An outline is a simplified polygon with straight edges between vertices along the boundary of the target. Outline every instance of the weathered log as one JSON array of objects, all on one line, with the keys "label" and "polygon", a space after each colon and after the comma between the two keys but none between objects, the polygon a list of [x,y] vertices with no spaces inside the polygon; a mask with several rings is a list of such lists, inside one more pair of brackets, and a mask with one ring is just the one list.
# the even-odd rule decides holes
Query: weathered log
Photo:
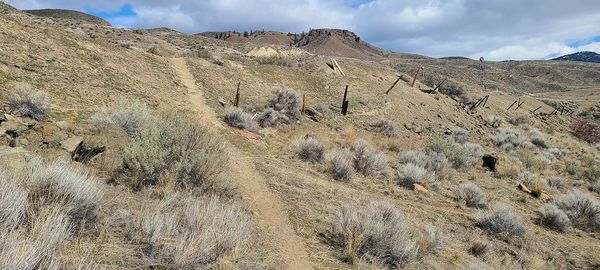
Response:
[{"label": "weathered log", "polygon": [[399,76],[392,85],[385,93],[386,95],[390,93],[391,90],[395,87],[397,83],[401,80],[402,76]]}]

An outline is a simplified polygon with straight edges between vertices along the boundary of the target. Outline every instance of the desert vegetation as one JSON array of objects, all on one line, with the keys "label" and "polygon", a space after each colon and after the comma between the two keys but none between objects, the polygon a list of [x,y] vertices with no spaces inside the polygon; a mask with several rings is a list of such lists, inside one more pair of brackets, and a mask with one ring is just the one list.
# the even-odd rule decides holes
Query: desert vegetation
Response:
[{"label": "desert vegetation", "polygon": [[47,116],[49,108],[49,103],[50,101],[48,93],[41,90],[37,90],[27,83],[20,82],[16,84],[15,89],[10,94],[8,98],[8,104],[13,112],[19,115],[31,117],[38,120],[42,120]]}]

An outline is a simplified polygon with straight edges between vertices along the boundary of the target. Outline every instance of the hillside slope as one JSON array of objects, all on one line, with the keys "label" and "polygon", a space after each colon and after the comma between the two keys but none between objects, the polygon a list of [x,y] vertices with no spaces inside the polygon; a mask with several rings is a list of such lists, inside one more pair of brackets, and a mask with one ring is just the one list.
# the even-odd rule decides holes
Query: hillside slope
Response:
[{"label": "hillside slope", "polygon": [[600,54],[594,52],[588,51],[584,51],[582,52],[577,52],[575,53],[554,58],[551,60],[568,61],[574,61],[585,62],[596,63],[600,63]]},{"label": "hillside slope", "polygon": [[24,10],[24,12],[37,16],[44,17],[59,18],[64,19],[77,20],[100,25],[106,26],[110,26],[110,23],[103,19],[89,14],[73,10],[55,9],[41,9],[37,10]]}]

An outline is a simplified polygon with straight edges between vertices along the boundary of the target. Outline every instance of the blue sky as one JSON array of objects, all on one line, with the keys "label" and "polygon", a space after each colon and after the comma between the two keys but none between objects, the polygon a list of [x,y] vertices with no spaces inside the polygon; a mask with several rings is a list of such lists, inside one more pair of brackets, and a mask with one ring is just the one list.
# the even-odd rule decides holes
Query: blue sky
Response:
[{"label": "blue sky", "polygon": [[584,50],[600,52],[600,0],[396,0],[169,0],[7,0],[8,3],[22,9],[61,8],[80,10],[103,18],[117,26],[136,28],[168,27],[187,33],[194,33],[206,31],[233,30],[242,31],[266,29],[288,32],[306,31],[310,28],[344,28],[355,32],[365,40],[384,48],[400,52],[416,53],[435,57],[448,56],[465,56],[477,59],[481,56],[491,60],[524,59],[545,59],[549,57]]}]

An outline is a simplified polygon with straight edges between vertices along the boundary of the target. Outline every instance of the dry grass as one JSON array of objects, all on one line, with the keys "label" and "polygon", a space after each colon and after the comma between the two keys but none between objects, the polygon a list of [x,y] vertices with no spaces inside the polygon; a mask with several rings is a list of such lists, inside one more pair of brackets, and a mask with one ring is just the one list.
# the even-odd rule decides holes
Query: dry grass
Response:
[{"label": "dry grass", "polygon": [[[332,221],[332,232],[337,243],[343,247],[345,252],[344,257],[347,261],[352,262],[359,256],[373,257],[389,266],[391,268],[401,267],[417,259],[419,252],[419,247],[417,241],[417,235],[407,223],[403,215],[396,207],[389,203],[380,201],[375,201],[370,203],[366,209],[356,209],[350,205],[346,205],[336,212]],[[432,241],[438,241],[437,236]]]},{"label": "dry grass", "polygon": [[302,160],[307,162],[314,163],[320,163],[324,161],[325,155],[325,148],[322,143],[315,138],[311,136],[304,136],[303,138],[296,140],[294,144],[295,144],[298,157]]},{"label": "dry grass", "polygon": [[574,136],[592,144],[600,142],[600,126],[592,123],[586,122],[576,122],[571,127],[571,132]]},{"label": "dry grass", "polygon": [[359,139],[353,144],[352,149],[354,156],[354,166],[356,170],[366,176],[372,176],[377,178],[384,179],[389,178],[391,174],[391,170],[387,162],[387,158],[384,153],[380,152],[376,152],[374,148],[367,142],[365,140]]},{"label": "dry grass", "polygon": [[381,120],[371,125],[372,130],[378,133],[382,134],[387,137],[396,137],[398,136],[398,132],[392,123],[388,121],[384,120]]},{"label": "dry grass", "polygon": [[241,109],[237,107],[228,107],[225,112],[224,118],[224,122],[231,126],[235,128],[247,130],[253,132],[257,131],[258,127],[256,123],[252,120],[252,116]]},{"label": "dry grass", "polygon": [[154,120],[149,109],[146,104],[139,101],[131,100],[120,100],[116,106],[111,108],[104,107],[93,115],[89,120],[89,122],[94,130],[99,131],[110,125],[116,125],[125,131],[129,136],[133,137],[139,135],[142,129],[146,128],[153,123]]},{"label": "dry grass", "polygon": [[496,134],[492,137],[492,141],[495,145],[499,147],[505,151],[511,151],[515,149],[520,147],[527,148],[532,148],[533,144],[531,144],[526,136],[515,130],[509,129],[501,128],[498,129]]},{"label": "dry grass", "polygon": [[486,196],[484,192],[478,186],[471,182],[466,182],[455,188],[454,193],[454,200],[465,203],[465,205],[469,207],[482,208],[486,207],[487,201]]},{"label": "dry grass", "polygon": [[353,155],[351,151],[347,149],[343,149],[333,152],[329,159],[328,170],[331,176],[336,180],[345,182],[349,182],[353,177],[356,172],[353,166]]},{"label": "dry grass", "polygon": [[43,120],[46,116],[48,112],[50,99],[49,98],[48,93],[40,90],[33,89],[32,86],[26,83],[17,83],[15,90],[10,93],[8,97],[8,102],[9,106],[14,113],[23,116],[28,116],[37,120]]},{"label": "dry grass", "polygon": [[515,213],[511,207],[500,203],[496,205],[494,209],[480,213],[476,217],[476,225],[481,228],[493,234],[507,235],[512,236],[522,236],[526,231],[525,225],[523,219]]}]

